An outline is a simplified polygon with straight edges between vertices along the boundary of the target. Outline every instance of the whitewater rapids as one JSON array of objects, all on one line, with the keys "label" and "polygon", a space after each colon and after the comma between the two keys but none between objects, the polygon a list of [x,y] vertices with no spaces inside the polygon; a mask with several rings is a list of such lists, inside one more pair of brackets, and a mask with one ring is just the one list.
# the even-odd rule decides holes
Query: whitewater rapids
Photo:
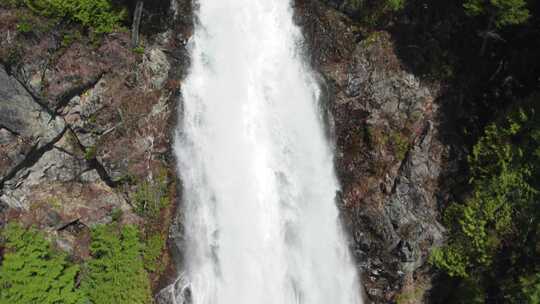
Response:
[{"label": "whitewater rapids", "polygon": [[175,149],[184,190],[182,207],[185,213],[185,250],[183,275],[189,284],[191,303],[197,304],[362,304],[358,279],[340,224],[335,199],[339,186],[334,172],[332,143],[325,137],[323,113],[319,102],[320,90],[312,72],[302,57],[302,33],[294,23],[290,0],[198,0],[195,31],[189,43],[191,55],[191,69],[184,82]]}]

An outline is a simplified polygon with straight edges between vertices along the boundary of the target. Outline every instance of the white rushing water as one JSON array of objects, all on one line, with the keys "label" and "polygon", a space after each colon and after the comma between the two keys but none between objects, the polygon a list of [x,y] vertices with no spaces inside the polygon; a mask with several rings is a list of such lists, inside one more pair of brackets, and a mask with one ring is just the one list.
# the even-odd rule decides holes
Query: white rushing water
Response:
[{"label": "white rushing water", "polygon": [[299,48],[302,38],[300,30],[293,22],[289,0],[199,0],[198,5],[198,23],[190,43],[192,62],[190,73],[183,85],[183,107],[181,111],[176,146],[179,168],[184,187],[185,233],[186,243],[184,276],[189,282],[193,304],[356,304],[362,303],[358,281],[339,222],[335,199],[338,186],[334,171],[331,145],[325,137],[323,116],[319,104],[319,88],[311,72],[304,62]]}]

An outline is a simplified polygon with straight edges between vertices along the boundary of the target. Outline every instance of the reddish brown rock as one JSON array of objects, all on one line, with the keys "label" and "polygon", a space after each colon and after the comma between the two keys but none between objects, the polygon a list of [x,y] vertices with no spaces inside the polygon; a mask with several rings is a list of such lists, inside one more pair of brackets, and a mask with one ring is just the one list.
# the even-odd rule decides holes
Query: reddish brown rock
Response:
[{"label": "reddish brown rock", "polygon": [[328,109],[334,121],[337,146],[336,165],[342,188],[340,207],[345,225],[351,236],[351,247],[362,275],[362,281],[367,298],[372,303],[387,303],[393,301],[403,291],[419,288],[428,288],[430,278],[427,260],[430,248],[441,243],[444,229],[438,222],[437,196],[440,192],[438,180],[444,169],[443,158],[447,150],[438,139],[439,126],[436,118],[438,89],[436,85],[425,83],[405,69],[397,55],[392,37],[387,32],[376,32],[366,33],[347,16],[316,1],[297,1],[299,22],[303,27],[310,45],[313,65],[323,74]]}]

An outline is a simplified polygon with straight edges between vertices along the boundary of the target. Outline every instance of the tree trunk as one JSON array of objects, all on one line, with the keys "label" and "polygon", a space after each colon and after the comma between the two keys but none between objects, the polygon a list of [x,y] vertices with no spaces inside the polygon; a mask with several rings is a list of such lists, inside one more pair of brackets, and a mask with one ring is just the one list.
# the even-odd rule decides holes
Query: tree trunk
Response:
[{"label": "tree trunk", "polygon": [[136,4],[136,6],[133,19],[132,29],[132,33],[131,38],[133,47],[137,47],[139,44],[139,31],[142,14],[144,2],[142,0],[138,0]]}]

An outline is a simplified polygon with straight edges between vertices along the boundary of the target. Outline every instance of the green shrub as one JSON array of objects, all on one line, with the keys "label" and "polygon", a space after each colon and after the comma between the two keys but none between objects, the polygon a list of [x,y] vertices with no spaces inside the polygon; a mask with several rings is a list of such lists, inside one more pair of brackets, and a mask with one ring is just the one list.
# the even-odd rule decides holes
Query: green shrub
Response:
[{"label": "green shrub", "polygon": [[123,210],[120,208],[114,208],[111,213],[111,217],[114,222],[117,222],[122,218],[123,214]]},{"label": "green shrub", "polygon": [[388,134],[386,133],[381,134],[378,139],[381,145],[386,147],[390,149],[394,153],[396,160],[400,161],[404,159],[409,149],[409,142],[407,138],[404,134],[399,131],[392,130]]},{"label": "green shrub", "polygon": [[448,246],[443,249],[439,248],[433,249],[430,256],[430,262],[438,267],[443,270],[451,276],[467,277],[467,267],[469,266],[468,257],[463,253],[463,249],[452,246]]},{"label": "green shrub", "polygon": [[386,0],[386,4],[388,8],[389,9],[393,11],[398,11],[402,9],[405,5],[405,0]]},{"label": "green shrub", "polygon": [[520,283],[521,283],[524,300],[526,303],[533,304],[540,304],[540,273],[538,273],[527,277],[521,278]]},{"label": "green shrub", "polygon": [[80,23],[84,26],[92,28],[98,33],[107,33],[112,32],[117,25],[124,19],[126,14],[125,11],[115,11],[108,0],[75,0],[77,4],[74,9],[70,14],[71,19]]},{"label": "green shrub", "polygon": [[115,8],[109,0],[1,0],[4,5],[12,7],[26,7],[36,14],[50,18],[78,23],[93,30],[97,34],[107,33],[111,32],[118,27],[121,21],[125,18],[126,14],[125,10]]},{"label": "green shrub", "polygon": [[54,250],[44,236],[33,229],[27,230],[15,224],[9,224],[5,229],[3,236],[6,240],[6,253],[0,269],[0,303],[21,304],[37,303],[44,304],[68,304],[85,303],[85,296],[75,287],[76,277],[80,268],[69,263],[65,254]]},{"label": "green shrub", "polygon": [[126,226],[122,228],[115,224],[98,227],[92,230],[92,238],[90,246],[92,257],[83,269],[81,287],[77,288],[76,283],[80,268],[69,261],[65,253],[54,250],[42,234],[33,229],[25,229],[15,224],[9,224],[4,230],[0,238],[6,250],[0,270],[0,304],[30,304],[34,303],[45,304],[144,304],[151,303],[150,283],[143,262],[143,255],[149,269],[157,269],[158,260],[165,241],[158,235],[150,238],[146,245],[141,244],[137,228],[133,226]]},{"label": "green shrub", "polygon": [[526,0],[492,0],[488,1],[484,0],[467,0],[463,5],[467,14],[471,16],[488,15],[488,17],[493,19],[497,27],[502,27],[508,25],[513,25],[525,22],[530,16],[529,10],[527,8],[527,4]]},{"label": "green shrub", "polygon": [[406,137],[399,132],[393,132],[390,137],[390,140],[392,144],[394,152],[398,160],[403,160],[405,157],[408,151],[409,147],[409,143]]},{"label": "green shrub", "polygon": [[396,301],[395,299],[396,304],[421,303],[423,298],[426,291],[424,286],[418,286],[411,290],[406,291],[401,293],[396,296]]},{"label": "green shrub", "polygon": [[382,24],[390,20],[399,12],[404,8],[406,4],[406,0],[367,0],[363,1],[352,1],[353,5],[349,6],[349,8],[357,12],[360,17],[360,21],[366,25],[372,27]]},{"label": "green shrub", "polygon": [[87,265],[81,287],[87,294],[91,302],[95,304],[110,303],[113,298],[115,304],[146,304],[151,302],[150,283],[142,261],[141,254],[142,246],[140,242],[137,228],[130,226],[126,226],[120,229],[116,224],[106,226],[99,226],[92,231],[92,241],[90,247],[92,258]]},{"label": "green shrub", "polygon": [[90,146],[85,149],[85,155],[84,155],[86,160],[88,161],[92,160],[96,158],[97,151],[97,147],[95,146]]},{"label": "green shrub", "polygon": [[17,7],[23,4],[23,1],[21,0],[0,0],[0,6],[4,7],[13,8]]},{"label": "green shrub", "polygon": [[[540,234],[540,210],[538,206],[540,185],[540,104],[533,98],[523,106],[510,112],[504,120],[487,126],[483,135],[474,147],[469,157],[471,195],[464,203],[453,203],[445,210],[444,221],[449,230],[449,240],[446,246],[433,250],[430,261],[450,276],[478,282],[482,290],[493,289],[493,281],[497,287],[509,299],[519,299],[526,292],[531,299],[537,295],[536,283],[530,283],[530,279],[522,279],[526,286],[521,292],[518,286],[514,286],[517,278],[535,278],[540,266],[536,262],[540,249],[535,236]],[[496,275],[499,271],[506,276]]]},{"label": "green shrub", "polygon": [[26,22],[19,22],[17,25],[17,31],[21,33],[28,33],[32,31],[32,25],[30,23]]},{"label": "green shrub", "polygon": [[135,54],[140,54],[140,55],[144,54],[145,50],[144,47],[140,46],[133,48],[133,52],[137,53]]},{"label": "green shrub", "polygon": [[69,46],[76,41],[82,39],[82,34],[78,31],[74,30],[76,31],[69,32],[65,32],[62,37],[62,41],[61,43],[62,47],[67,47]]},{"label": "green shrub", "polygon": [[167,176],[165,171],[154,180],[149,182],[145,181],[140,184],[134,196],[134,209],[137,214],[149,220],[156,220],[159,216],[161,210],[170,204],[168,193]]},{"label": "green shrub", "polygon": [[154,272],[163,270],[161,265],[159,259],[163,250],[165,246],[166,240],[160,233],[156,233],[149,236],[145,242],[143,252],[143,258],[145,269],[150,272]]}]

